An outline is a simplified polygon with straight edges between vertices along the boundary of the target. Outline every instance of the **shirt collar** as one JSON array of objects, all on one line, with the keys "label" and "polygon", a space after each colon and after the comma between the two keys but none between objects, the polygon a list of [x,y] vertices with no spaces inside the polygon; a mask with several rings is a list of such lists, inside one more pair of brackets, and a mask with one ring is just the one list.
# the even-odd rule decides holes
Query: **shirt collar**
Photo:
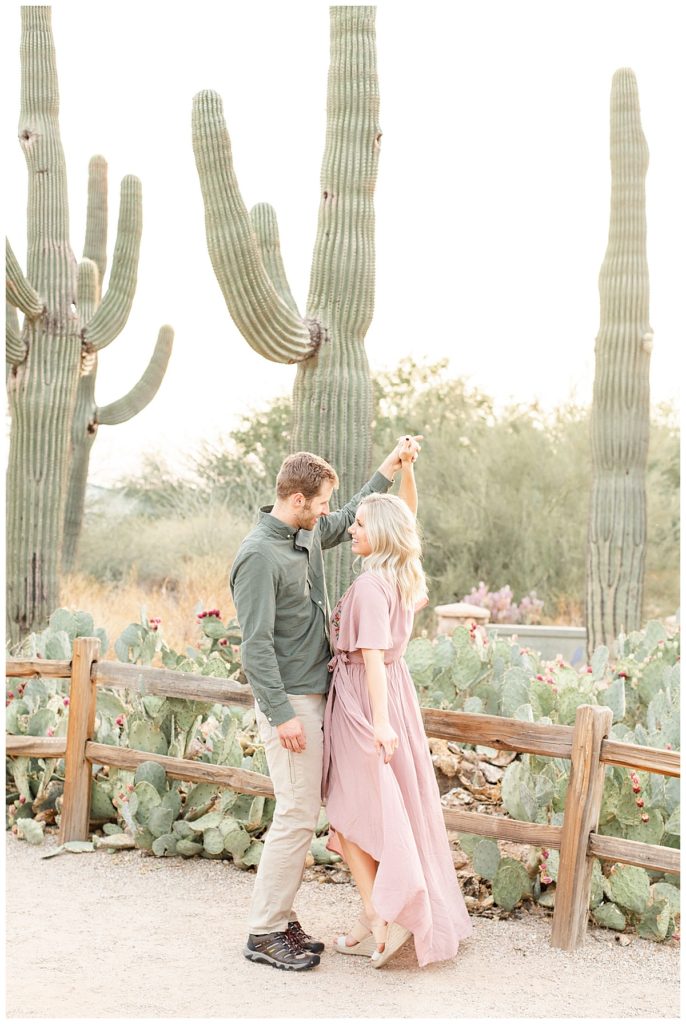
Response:
[{"label": "shirt collar", "polygon": [[259,507],[259,523],[267,528],[272,535],[285,539],[292,539],[297,532],[296,528],[285,523],[271,514],[273,505]]},{"label": "shirt collar", "polygon": [[270,534],[279,538],[293,540],[295,546],[306,549],[311,553],[314,531],[308,531],[290,526],[271,514],[274,505],[260,507],[258,520],[260,525],[266,527]]}]

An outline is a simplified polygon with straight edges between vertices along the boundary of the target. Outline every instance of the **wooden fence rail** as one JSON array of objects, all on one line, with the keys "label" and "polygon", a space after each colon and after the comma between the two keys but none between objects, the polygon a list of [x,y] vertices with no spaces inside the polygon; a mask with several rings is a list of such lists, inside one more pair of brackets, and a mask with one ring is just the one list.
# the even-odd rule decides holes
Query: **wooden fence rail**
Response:
[{"label": "wooden fence rail", "polygon": [[[680,777],[680,753],[608,740],[613,715],[607,707],[584,705],[577,709],[574,726],[548,725],[486,715],[421,708],[427,736],[494,748],[572,760],[563,825],[544,825],[470,811],[443,809],[447,829],[560,850],[560,855],[551,944],[570,951],[581,944],[587,927],[592,861],[594,857],[676,874],[680,871],[679,850],[598,834],[597,829],[606,766],[623,766],[675,777]],[[65,758],[65,777],[59,842],[88,838],[93,764],[135,770],[144,760],[160,763],[171,778],[222,785],[249,795],[273,796],[272,781],[266,776],[246,770],[97,743],[93,740],[98,686],[132,689],[138,693],[209,701],[226,705],[253,707],[254,699],[250,688],[234,681],[116,662],[97,661],[99,641],[93,637],[74,640],[72,661],[7,659],[6,676],[71,678],[67,738],[6,736],[6,753],[11,756]]]}]

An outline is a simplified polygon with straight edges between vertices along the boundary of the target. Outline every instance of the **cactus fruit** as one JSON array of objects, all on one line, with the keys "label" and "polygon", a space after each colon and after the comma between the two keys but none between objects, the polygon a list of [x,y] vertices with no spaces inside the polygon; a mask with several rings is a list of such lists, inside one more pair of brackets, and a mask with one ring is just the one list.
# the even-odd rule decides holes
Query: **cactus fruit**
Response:
[{"label": "cactus fruit", "polygon": [[[364,341],[373,313],[374,267],[374,221],[373,200],[380,144],[375,43],[374,6],[335,6],[330,8],[331,50],[328,91],[326,144],[322,167],[319,215],[306,312],[302,317],[289,290],[280,254],[276,217],[271,207],[261,203],[248,214],[238,188],[220,96],[207,90],[196,95],[193,106],[193,146],[205,207],[205,221],[209,254],[231,316],[246,340],[259,354],[273,361],[298,364],[293,394],[292,450],[312,450],[332,463],[340,476],[340,493],[346,497],[361,487],[370,470],[372,393]],[[344,544],[335,549],[328,577],[331,594],[346,589],[351,555]]]},{"label": "cactus fruit", "polygon": [[[50,6],[22,6],[21,11],[21,101],[19,137],[29,171],[27,266],[25,275],[8,243],[7,250],[7,302],[25,315],[21,331],[15,314],[8,318],[8,395],[12,422],[7,483],[7,634],[13,642],[47,623],[50,610],[57,606],[69,476],[71,470],[77,400],[81,381],[94,372],[95,353],[114,339],[127,319],[133,297],[136,246],[129,223],[136,220],[139,186],[135,178],[125,178],[120,226],[108,291],[96,309],[95,273],[80,275],[70,244],[66,170],[58,123],[59,98]],[[92,209],[88,219],[94,224],[96,215]]]},{"label": "cactus fruit", "polygon": [[648,164],[648,149],[641,125],[637,82],[631,68],[616,70],[612,81],[610,118],[612,189],[608,246],[599,279],[600,301],[600,328],[596,341],[596,362],[591,419],[593,473],[587,546],[586,589],[586,618],[589,653],[599,644],[613,644],[620,631],[639,629],[642,619],[646,538],[646,491],[645,480],[649,433],[649,369],[653,335],[648,318],[649,287],[646,245],[645,180]]}]

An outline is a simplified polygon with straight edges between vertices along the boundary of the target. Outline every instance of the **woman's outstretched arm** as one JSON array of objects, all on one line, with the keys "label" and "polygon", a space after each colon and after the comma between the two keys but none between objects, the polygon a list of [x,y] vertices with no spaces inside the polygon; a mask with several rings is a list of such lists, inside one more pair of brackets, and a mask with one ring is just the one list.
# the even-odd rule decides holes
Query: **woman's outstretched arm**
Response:
[{"label": "woman's outstretched arm", "polygon": [[402,466],[401,467],[401,480],[398,495],[407,505],[414,516],[417,514],[418,502],[418,495],[414,471],[413,459],[411,454],[405,454],[402,449],[400,453]]}]

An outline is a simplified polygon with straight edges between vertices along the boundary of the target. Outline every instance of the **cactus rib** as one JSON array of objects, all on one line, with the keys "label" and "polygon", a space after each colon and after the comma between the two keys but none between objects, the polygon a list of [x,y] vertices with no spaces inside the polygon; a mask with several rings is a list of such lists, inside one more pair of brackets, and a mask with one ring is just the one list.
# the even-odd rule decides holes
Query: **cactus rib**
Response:
[{"label": "cactus rib", "polygon": [[15,307],[29,319],[35,319],[44,311],[44,305],[38,293],[26,278],[14,253],[9,240],[6,240],[6,294],[7,302]]}]

